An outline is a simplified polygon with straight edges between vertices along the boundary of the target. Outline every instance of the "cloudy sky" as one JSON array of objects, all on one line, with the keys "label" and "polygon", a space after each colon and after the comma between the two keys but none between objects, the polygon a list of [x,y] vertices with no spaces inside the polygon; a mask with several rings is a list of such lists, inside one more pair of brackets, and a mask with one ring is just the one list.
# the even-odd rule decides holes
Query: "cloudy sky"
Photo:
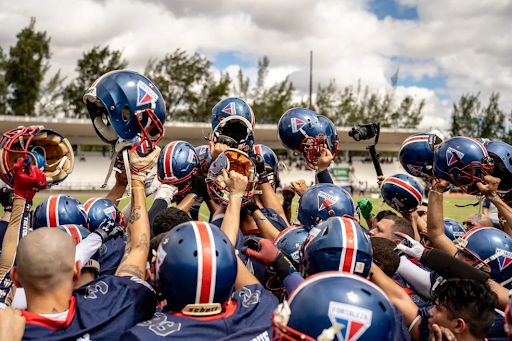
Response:
[{"label": "cloudy sky", "polygon": [[299,96],[307,94],[308,84],[309,51],[314,50],[315,83],[325,84],[334,77],[339,85],[355,84],[359,78],[375,90],[389,87],[389,77],[400,67],[399,95],[412,94],[428,101],[422,128],[446,128],[452,103],[464,93],[480,91],[485,102],[492,91],[501,91],[503,107],[512,110],[512,98],[508,96],[512,87],[512,29],[512,0],[64,0],[0,0],[0,44],[4,49],[15,43],[16,33],[29,22],[31,16],[36,16],[38,29],[47,31],[52,38],[52,73],[59,69],[72,79],[77,58],[94,45],[107,45],[122,50],[132,69],[142,71],[149,57],[160,57],[179,48],[204,54],[213,60],[216,71],[235,73],[239,66],[254,79],[257,59],[268,54],[271,64],[269,84],[289,75],[297,88]]}]

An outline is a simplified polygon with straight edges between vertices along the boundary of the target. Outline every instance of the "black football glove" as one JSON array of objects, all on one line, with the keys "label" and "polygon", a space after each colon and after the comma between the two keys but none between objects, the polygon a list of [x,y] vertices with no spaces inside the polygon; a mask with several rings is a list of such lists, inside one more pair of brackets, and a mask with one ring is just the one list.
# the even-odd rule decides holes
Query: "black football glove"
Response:
[{"label": "black football glove", "polygon": [[14,191],[7,187],[5,187],[0,190],[0,205],[4,206],[4,211],[12,211],[13,199],[13,195]]},{"label": "black football glove", "polygon": [[101,238],[103,244],[109,240],[114,239],[123,235],[124,231],[123,227],[119,224],[113,220],[109,218],[105,218],[95,231],[93,233],[98,234]]}]

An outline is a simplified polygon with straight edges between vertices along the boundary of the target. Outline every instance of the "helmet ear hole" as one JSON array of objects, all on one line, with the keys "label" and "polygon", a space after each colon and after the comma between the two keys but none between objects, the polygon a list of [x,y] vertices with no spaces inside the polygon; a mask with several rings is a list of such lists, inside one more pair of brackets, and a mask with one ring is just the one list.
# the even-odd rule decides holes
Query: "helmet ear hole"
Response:
[{"label": "helmet ear hole", "polygon": [[125,122],[127,122],[130,117],[130,110],[128,106],[125,106],[122,111],[122,120]]},{"label": "helmet ear hole", "polygon": [[194,251],[194,255],[193,253],[194,257],[197,257],[198,252],[196,251],[198,250]]}]

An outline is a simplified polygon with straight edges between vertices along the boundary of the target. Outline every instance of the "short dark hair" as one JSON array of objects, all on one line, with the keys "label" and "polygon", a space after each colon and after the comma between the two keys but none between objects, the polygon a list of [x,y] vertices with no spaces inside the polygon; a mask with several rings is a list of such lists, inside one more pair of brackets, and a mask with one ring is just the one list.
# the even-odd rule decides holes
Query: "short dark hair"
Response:
[{"label": "short dark hair", "polygon": [[448,318],[452,319],[461,318],[465,321],[471,335],[477,338],[484,338],[494,322],[495,310],[498,304],[498,296],[492,291],[487,283],[468,279],[449,279],[436,290],[436,304],[446,308]]},{"label": "short dark hair", "polygon": [[373,250],[373,259],[380,263],[383,271],[387,276],[391,278],[396,272],[398,268],[400,263],[400,259],[397,252],[395,251],[396,245],[394,242],[388,239],[380,237],[372,237],[370,238]]},{"label": "short dark hair", "polygon": [[378,222],[388,215],[392,215],[396,216],[398,215],[394,212],[390,210],[382,210],[384,211],[380,211],[376,216],[376,221]]},{"label": "short dark hair", "polygon": [[155,217],[153,224],[153,231],[155,236],[169,231],[176,226],[182,223],[192,221],[192,218],[185,212],[175,207],[169,207],[159,212]]},{"label": "short dark hair", "polygon": [[394,224],[392,228],[392,232],[400,232],[409,236],[414,239],[414,232],[411,222],[406,219],[402,217],[399,217],[395,215],[388,215],[383,218],[384,219],[390,220],[394,222]]},{"label": "short dark hair", "polygon": [[148,261],[151,265],[154,261],[154,257],[156,260],[156,253],[160,244],[165,236],[167,235],[167,231],[152,238],[150,242],[150,249],[148,255]]}]

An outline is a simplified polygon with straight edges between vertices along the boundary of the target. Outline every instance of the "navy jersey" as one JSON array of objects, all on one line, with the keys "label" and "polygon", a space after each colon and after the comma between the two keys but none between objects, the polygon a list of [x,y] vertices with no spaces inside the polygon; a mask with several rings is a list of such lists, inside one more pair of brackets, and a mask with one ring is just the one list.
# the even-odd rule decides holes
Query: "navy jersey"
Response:
[{"label": "navy jersey", "polygon": [[261,208],[260,210],[262,213],[275,228],[280,232],[287,228],[288,226],[285,221],[274,209],[270,208]]},{"label": "navy jersey", "polygon": [[109,240],[101,246],[99,250],[100,258],[99,262],[100,264],[100,276],[105,275],[114,275],[119,265],[124,254],[126,244],[127,236],[125,232],[122,238],[117,238]]},{"label": "navy jersey", "polygon": [[[240,229],[239,228],[236,243],[234,247],[234,248],[239,251],[244,247],[243,242],[244,244],[245,239]],[[216,226],[220,229],[223,221],[224,215],[222,215],[221,218],[215,219],[210,223]],[[238,255],[241,260],[245,265],[247,262],[247,256],[242,254],[243,253],[239,252]]]},{"label": "navy jersey", "polygon": [[396,306],[392,304],[395,321],[394,340],[397,341],[405,341],[412,340],[408,331],[408,327],[403,316]]},{"label": "navy jersey", "polygon": [[54,321],[42,316],[22,310],[22,314],[26,319],[26,325],[23,340],[89,340],[93,341],[108,340],[118,340],[123,331],[127,330],[141,321],[147,320],[153,316],[157,304],[155,291],[145,282],[134,277],[102,276],[86,285],[75,290],[71,299],[69,312],[66,320],[62,322]]},{"label": "navy jersey", "polygon": [[0,255],[1,255],[3,239],[8,226],[8,222],[1,220],[0,221]]},{"label": "navy jersey", "polygon": [[271,316],[277,306],[277,300],[274,295],[267,291],[260,284],[255,284],[239,289],[234,293],[231,301],[224,312],[218,316],[198,317],[189,317],[182,314],[169,312],[157,313],[151,320],[140,323],[123,334],[120,340],[185,340],[189,341],[220,340],[246,341],[259,340],[268,340],[272,337]]}]

